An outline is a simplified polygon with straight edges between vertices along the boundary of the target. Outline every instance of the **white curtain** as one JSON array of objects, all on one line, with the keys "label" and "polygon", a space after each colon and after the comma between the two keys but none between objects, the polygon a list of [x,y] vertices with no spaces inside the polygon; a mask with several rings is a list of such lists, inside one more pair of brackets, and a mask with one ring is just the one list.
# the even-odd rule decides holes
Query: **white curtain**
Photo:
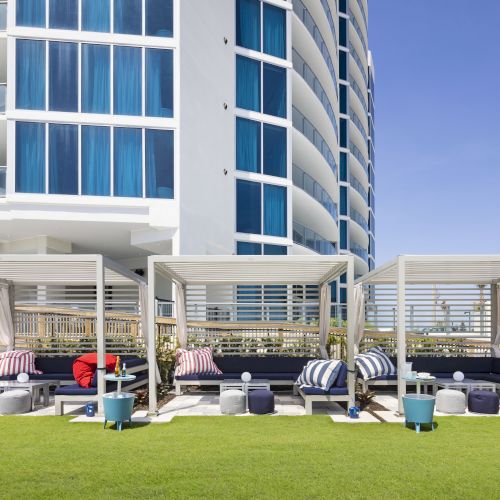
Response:
[{"label": "white curtain", "polygon": [[187,329],[186,306],[186,298],[185,287],[180,283],[176,283],[176,309],[177,315],[176,319],[177,323],[177,335],[180,347],[186,349],[187,347]]},{"label": "white curtain", "polygon": [[13,283],[2,280],[0,282],[0,349],[13,350],[14,348],[14,335],[13,312]]},{"label": "white curtain", "polygon": [[[141,328],[146,348],[148,349],[150,341],[154,341],[154,334],[151,339],[149,334],[148,321],[148,289],[146,284],[140,282],[139,287],[139,303],[141,318]],[[161,376],[157,363],[155,369],[156,375],[156,379],[157,383],[161,383]]]},{"label": "white curtain", "polygon": [[359,346],[364,334],[365,320],[365,296],[363,287],[362,283],[354,287],[354,298],[355,324],[354,333],[355,337],[354,341],[355,351],[356,355],[359,351]]},{"label": "white curtain", "polygon": [[323,284],[320,289],[319,321],[319,330],[320,352],[325,360],[328,356],[326,346],[328,339],[330,327],[331,305],[331,289],[329,284]]}]

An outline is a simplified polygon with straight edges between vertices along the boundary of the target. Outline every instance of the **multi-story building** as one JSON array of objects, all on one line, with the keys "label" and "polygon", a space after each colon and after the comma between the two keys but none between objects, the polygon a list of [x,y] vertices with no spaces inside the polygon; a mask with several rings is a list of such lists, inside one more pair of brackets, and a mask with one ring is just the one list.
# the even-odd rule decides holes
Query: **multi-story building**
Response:
[{"label": "multi-story building", "polygon": [[[353,253],[356,257],[356,275],[364,274],[374,265],[374,200],[373,63],[368,49],[367,0],[51,0],[12,0],[0,3],[0,102],[5,95],[5,113],[0,120],[0,252],[103,252],[135,269],[145,268],[146,256],[152,253],[179,254],[254,254]],[[344,301],[342,279],[334,299]]]}]

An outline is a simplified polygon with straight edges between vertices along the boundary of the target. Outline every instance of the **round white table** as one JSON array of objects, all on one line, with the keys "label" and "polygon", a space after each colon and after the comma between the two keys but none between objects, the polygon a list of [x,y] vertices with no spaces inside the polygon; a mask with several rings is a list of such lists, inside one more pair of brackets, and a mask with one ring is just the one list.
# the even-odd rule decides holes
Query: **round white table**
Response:
[{"label": "round white table", "polygon": [[104,377],[106,381],[113,381],[117,382],[117,394],[121,394],[121,385],[123,381],[127,382],[132,381],[136,379],[136,376],[134,375],[117,376],[113,374],[106,374]]}]

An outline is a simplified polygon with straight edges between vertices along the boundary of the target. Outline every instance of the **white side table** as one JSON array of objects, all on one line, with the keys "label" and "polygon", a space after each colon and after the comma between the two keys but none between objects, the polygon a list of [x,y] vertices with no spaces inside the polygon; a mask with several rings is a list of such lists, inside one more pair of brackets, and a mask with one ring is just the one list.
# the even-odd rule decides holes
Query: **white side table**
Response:
[{"label": "white side table", "polygon": [[132,381],[136,379],[135,375],[116,376],[113,374],[106,374],[104,377],[106,381],[113,381],[117,382],[117,394],[121,394],[121,385],[123,381],[128,382],[128,381]]}]

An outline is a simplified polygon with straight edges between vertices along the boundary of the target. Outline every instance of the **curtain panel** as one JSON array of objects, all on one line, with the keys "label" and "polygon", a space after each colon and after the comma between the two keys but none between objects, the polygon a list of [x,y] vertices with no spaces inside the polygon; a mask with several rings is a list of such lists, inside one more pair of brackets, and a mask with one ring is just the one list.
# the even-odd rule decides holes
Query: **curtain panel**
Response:
[{"label": "curtain panel", "polygon": [[82,84],[81,88],[82,96],[82,112],[108,114],[110,111],[110,47],[104,45],[82,44]]},{"label": "curtain panel", "polygon": [[16,39],[16,108],[20,109],[41,110],[45,110],[45,93],[46,89],[45,80],[45,71],[46,61],[45,42],[38,40],[32,40]]},{"label": "curtain panel", "polygon": [[110,130],[108,127],[88,126],[82,126],[81,135],[82,140],[81,153],[81,171],[82,195],[105,196],[110,196]]}]

